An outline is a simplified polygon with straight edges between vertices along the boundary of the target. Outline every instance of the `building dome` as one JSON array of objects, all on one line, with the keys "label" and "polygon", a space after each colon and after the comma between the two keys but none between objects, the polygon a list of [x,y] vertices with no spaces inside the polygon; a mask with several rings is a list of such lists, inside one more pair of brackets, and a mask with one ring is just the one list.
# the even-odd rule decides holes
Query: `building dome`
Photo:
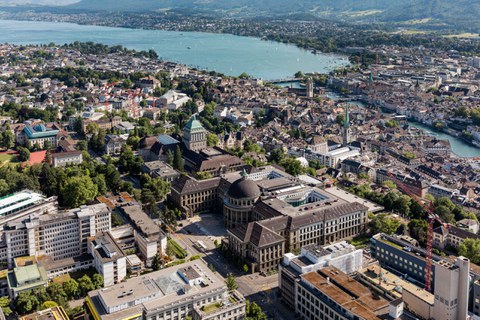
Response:
[{"label": "building dome", "polygon": [[247,198],[252,199],[258,198],[261,194],[260,190],[255,182],[244,177],[234,182],[230,187],[227,194],[232,198],[239,199]]},{"label": "building dome", "polygon": [[190,119],[187,123],[183,129],[184,131],[191,132],[200,132],[205,131],[200,121],[198,120],[196,115],[190,118]]},{"label": "building dome", "polygon": [[46,127],[42,124],[38,124],[34,126],[34,130],[38,132],[44,132],[46,131]]}]

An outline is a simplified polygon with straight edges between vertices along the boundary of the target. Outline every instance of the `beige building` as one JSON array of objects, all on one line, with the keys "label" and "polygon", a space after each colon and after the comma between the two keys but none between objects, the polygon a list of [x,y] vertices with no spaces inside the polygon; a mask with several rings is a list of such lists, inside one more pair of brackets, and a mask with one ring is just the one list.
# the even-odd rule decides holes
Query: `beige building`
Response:
[{"label": "beige building", "polygon": [[450,246],[454,248],[458,248],[463,241],[469,238],[472,239],[480,239],[480,236],[469,231],[452,225],[448,225],[448,227],[441,226],[435,229],[433,235],[433,246],[441,250],[445,249],[445,247]]},{"label": "beige building", "polygon": [[194,115],[187,123],[183,129],[183,141],[187,149],[196,152],[200,151],[207,148],[207,130],[205,130],[198,119]]},{"label": "beige building", "polygon": [[178,208],[189,216],[200,213],[207,212],[212,212],[218,208],[220,200],[219,201],[218,189],[220,182],[220,177],[204,180],[200,180],[184,175],[172,182],[169,197],[173,203],[175,203]]},{"label": "beige building", "polygon": [[223,319],[228,320],[243,319],[245,315],[245,302],[242,296],[237,292],[229,293],[223,278],[217,273],[212,272],[203,260],[196,260],[174,267],[168,268],[130,279],[124,282],[111,287],[90,292],[86,300],[87,305],[95,320],[124,320],[128,319],[157,320],[180,320],[185,319],[189,316],[197,320]]},{"label": "beige building", "polygon": [[261,194],[260,190],[256,183],[252,180],[248,179],[246,172],[244,171],[241,178],[233,183],[229,188],[227,193],[224,198],[223,211],[225,226],[227,228],[232,228],[252,221],[252,211],[254,206]]}]

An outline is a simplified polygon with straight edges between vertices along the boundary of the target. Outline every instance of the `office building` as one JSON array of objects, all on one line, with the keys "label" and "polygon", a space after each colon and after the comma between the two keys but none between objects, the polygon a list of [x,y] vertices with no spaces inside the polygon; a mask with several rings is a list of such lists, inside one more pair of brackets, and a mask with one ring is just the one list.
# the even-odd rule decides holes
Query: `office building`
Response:
[{"label": "office building", "polygon": [[333,266],[348,275],[352,274],[358,271],[362,268],[363,254],[362,250],[358,249],[344,241],[326,246],[309,245],[302,248],[300,255],[295,255],[291,253],[285,254],[279,266],[279,287],[281,300],[288,306],[293,309],[295,308],[295,282],[298,281],[301,275],[321,269],[329,266]]},{"label": "office building", "polygon": [[139,254],[141,255],[148,265],[150,265],[155,255],[166,251],[167,241],[166,236],[160,228],[160,226],[149,217],[138,204],[130,204],[120,208],[124,214],[125,214],[133,228],[135,242],[139,250]]},{"label": "office building", "polygon": [[[377,234],[371,238],[371,244],[370,248],[372,257],[376,258],[384,268],[394,270],[397,272],[406,276],[408,280],[416,284],[421,287],[423,287],[425,283],[425,274],[426,264],[425,257],[426,253],[424,249],[418,247],[416,243],[406,241],[402,237],[394,236],[390,236],[383,234]],[[432,266],[432,280],[435,279],[436,265],[435,262]],[[433,255],[432,260],[438,262],[442,260],[439,256]],[[433,281],[432,282],[433,286],[435,285]]]},{"label": "office building", "polygon": [[93,257],[93,265],[100,275],[102,275],[104,282],[104,287],[111,286],[124,280],[127,274],[127,264],[125,255],[112,236],[109,232],[102,232],[93,237],[88,240],[88,251]]},{"label": "office building", "polygon": [[349,277],[335,267],[327,267],[322,269],[304,274],[300,276],[300,280],[295,284],[295,312],[304,319],[319,320],[342,320],[357,319],[372,320],[389,319],[390,303],[384,298],[373,293],[365,286]]},{"label": "office building", "polygon": [[101,289],[90,292],[87,298],[87,305],[96,320],[113,320],[132,319],[155,320],[177,320],[184,319],[188,316],[192,316],[196,319],[211,319],[212,313],[222,319],[230,320],[243,318],[245,314],[245,302],[242,296],[236,292],[230,295],[223,279],[218,273],[213,273],[203,260],[196,260],[177,266],[165,269],[134,278],[108,288]]},{"label": "office building", "polygon": [[14,258],[22,256],[49,256],[55,261],[79,256],[87,252],[87,239],[101,232],[109,231],[111,227],[111,223],[110,210],[104,203],[89,206],[85,206],[67,211],[30,217],[20,218],[9,222],[4,225],[0,243],[0,262],[6,263],[11,269]]}]

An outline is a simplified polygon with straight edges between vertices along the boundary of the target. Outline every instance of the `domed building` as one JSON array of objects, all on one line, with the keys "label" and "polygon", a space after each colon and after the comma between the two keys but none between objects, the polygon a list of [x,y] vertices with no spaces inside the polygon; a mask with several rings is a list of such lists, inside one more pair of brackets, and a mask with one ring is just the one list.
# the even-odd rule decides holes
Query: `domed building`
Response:
[{"label": "domed building", "polygon": [[252,180],[248,179],[246,172],[243,172],[241,178],[232,183],[227,192],[224,202],[223,210],[225,227],[230,228],[247,223],[252,221],[251,216],[253,207],[261,195],[261,192],[257,184]]}]

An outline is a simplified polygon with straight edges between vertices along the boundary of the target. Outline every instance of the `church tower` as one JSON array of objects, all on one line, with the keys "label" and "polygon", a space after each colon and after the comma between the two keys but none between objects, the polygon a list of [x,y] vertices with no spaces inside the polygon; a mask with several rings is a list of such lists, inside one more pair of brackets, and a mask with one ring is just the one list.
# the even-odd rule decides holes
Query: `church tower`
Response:
[{"label": "church tower", "polygon": [[310,76],[307,80],[306,85],[306,94],[307,98],[313,98],[314,96],[314,92],[313,81],[311,77]]},{"label": "church tower", "polygon": [[203,150],[207,148],[207,130],[205,130],[195,114],[187,123],[183,129],[183,141],[185,145],[189,150],[197,152]]},{"label": "church tower", "polygon": [[350,129],[349,112],[349,108],[348,103],[345,110],[345,121],[344,126],[343,141],[343,145],[344,147],[348,146],[348,145],[350,141]]}]

